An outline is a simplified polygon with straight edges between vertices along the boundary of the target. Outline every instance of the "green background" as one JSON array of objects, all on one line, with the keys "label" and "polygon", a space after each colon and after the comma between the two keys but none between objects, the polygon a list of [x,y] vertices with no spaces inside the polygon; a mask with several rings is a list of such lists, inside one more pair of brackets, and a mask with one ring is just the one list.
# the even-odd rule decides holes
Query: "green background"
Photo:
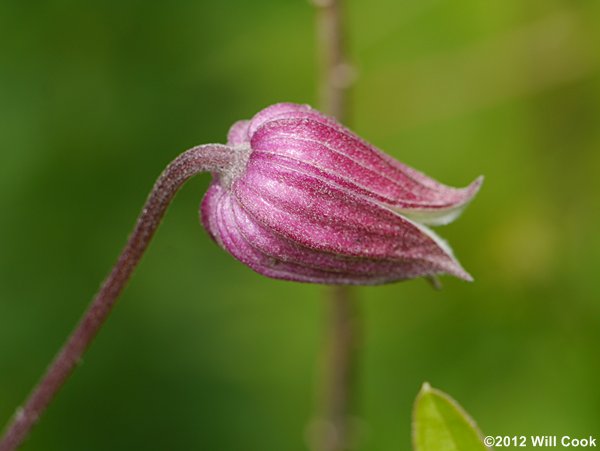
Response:
[{"label": "green background", "polygon": [[[599,1],[353,0],[346,5],[350,46],[357,73],[352,105],[352,126],[361,136],[405,162],[449,184],[463,186],[482,173],[487,179],[481,192],[460,220],[437,231],[449,240],[462,264],[477,279],[471,284],[444,277],[444,290],[435,293],[423,280],[357,289],[364,321],[358,409],[359,450],[409,450],[411,404],[424,380],[454,396],[476,419],[485,434],[600,435],[600,286],[597,279],[600,254],[600,27]],[[306,1],[48,1],[0,1],[0,424],[12,414],[72,328],[115,259],[156,176],[178,153],[198,143],[223,142],[229,125],[278,100],[317,104],[314,11]],[[184,186],[129,287],[83,362],[36,429],[24,450],[306,450],[306,428],[314,412],[326,323],[324,287],[269,280],[252,272],[216,246],[198,224],[197,208],[210,177],[203,174]]]}]

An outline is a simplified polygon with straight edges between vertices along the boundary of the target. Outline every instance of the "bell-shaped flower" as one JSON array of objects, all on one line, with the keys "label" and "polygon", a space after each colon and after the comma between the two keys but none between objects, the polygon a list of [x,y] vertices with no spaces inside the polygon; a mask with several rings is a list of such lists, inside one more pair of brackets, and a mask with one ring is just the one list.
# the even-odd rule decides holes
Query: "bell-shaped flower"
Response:
[{"label": "bell-shaped flower", "polygon": [[394,159],[360,138],[334,120],[305,105],[282,103],[263,109],[249,121],[239,121],[230,128],[227,144],[238,154],[237,163],[226,171],[216,174],[201,206],[202,221],[214,240],[232,255],[259,273],[272,278],[327,284],[377,284],[446,273],[465,280],[473,280],[455,258],[449,246],[427,226],[443,225],[455,219],[476,194],[482,182],[481,177],[465,188],[459,189],[446,186]]}]

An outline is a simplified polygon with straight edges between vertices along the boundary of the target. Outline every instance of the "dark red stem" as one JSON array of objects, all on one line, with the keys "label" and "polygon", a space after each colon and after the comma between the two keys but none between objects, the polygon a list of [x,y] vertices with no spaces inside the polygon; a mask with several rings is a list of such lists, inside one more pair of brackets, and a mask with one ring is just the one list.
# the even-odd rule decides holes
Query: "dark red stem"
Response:
[{"label": "dark red stem", "polygon": [[3,437],[0,441],[0,451],[14,451],[20,446],[36,422],[66,381],[105,321],[144,253],[169,205],[179,188],[193,175],[206,171],[219,172],[235,164],[237,154],[232,148],[217,144],[209,144],[190,149],[179,156],[166,168],[156,182],[137,221],[136,225],[116,263],[77,326],[26,401],[24,405],[18,408]]}]

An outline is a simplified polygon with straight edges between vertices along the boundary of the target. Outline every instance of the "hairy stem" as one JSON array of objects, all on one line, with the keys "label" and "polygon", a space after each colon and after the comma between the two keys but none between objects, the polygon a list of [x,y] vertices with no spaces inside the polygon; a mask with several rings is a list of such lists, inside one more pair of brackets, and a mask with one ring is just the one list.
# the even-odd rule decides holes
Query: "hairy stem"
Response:
[{"label": "hairy stem", "polygon": [[136,225],[112,270],[104,282],[77,326],[70,336],[24,404],[18,408],[4,435],[0,441],[0,451],[12,451],[18,448],[27,436],[34,425],[53,399],[57,392],[62,387],[106,320],[111,310],[147,248],[171,201],[178,190],[190,177],[201,172],[219,172],[235,164],[236,152],[229,147],[217,144],[209,144],[190,149],[179,156],[166,168],[156,182],[137,221]]},{"label": "hairy stem", "polygon": [[[353,403],[354,378],[357,356],[356,348],[358,344],[358,306],[351,287],[345,286],[337,286],[331,288],[328,294],[330,304],[325,371],[325,377],[321,403],[321,427],[313,445],[316,451],[346,451],[350,446],[352,432],[349,421]],[[348,90],[353,81],[353,70],[346,58],[342,0],[313,0],[317,10],[317,25],[320,65],[320,87],[321,107],[328,113],[347,125],[349,114]]]}]

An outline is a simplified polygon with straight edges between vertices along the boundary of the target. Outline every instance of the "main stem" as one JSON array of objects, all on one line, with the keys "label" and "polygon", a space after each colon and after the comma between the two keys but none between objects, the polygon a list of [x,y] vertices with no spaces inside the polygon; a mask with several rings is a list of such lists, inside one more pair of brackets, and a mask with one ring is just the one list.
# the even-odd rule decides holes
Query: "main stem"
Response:
[{"label": "main stem", "polygon": [[138,219],[134,229],[111,272],[106,279],[77,326],[26,401],[16,412],[0,442],[0,451],[14,451],[20,446],[36,422],[66,381],[105,321],[144,253],[171,201],[178,190],[190,177],[201,172],[219,172],[235,163],[235,152],[227,146],[216,144],[210,144],[193,148],[183,153],[168,165],[155,184]]},{"label": "main stem", "polygon": [[355,379],[357,360],[357,348],[359,344],[360,326],[358,304],[353,290],[346,286],[334,286],[329,289],[329,299],[327,347],[325,366],[325,378],[322,420],[316,451],[345,451],[353,448],[352,444],[355,433],[351,419],[351,414],[354,402]]},{"label": "main stem", "polygon": [[[353,403],[354,379],[356,365],[359,331],[357,302],[349,286],[336,286],[329,289],[329,318],[325,367],[326,371],[323,389],[322,410],[320,423],[324,425],[315,444],[315,451],[345,451],[350,449],[353,432],[351,428],[350,417]],[[348,107],[348,90],[353,80],[352,70],[346,59],[342,4],[342,0],[313,0],[317,10],[317,20],[320,67],[320,88],[321,106],[329,114],[337,118],[340,122],[347,123],[349,114]]]}]

